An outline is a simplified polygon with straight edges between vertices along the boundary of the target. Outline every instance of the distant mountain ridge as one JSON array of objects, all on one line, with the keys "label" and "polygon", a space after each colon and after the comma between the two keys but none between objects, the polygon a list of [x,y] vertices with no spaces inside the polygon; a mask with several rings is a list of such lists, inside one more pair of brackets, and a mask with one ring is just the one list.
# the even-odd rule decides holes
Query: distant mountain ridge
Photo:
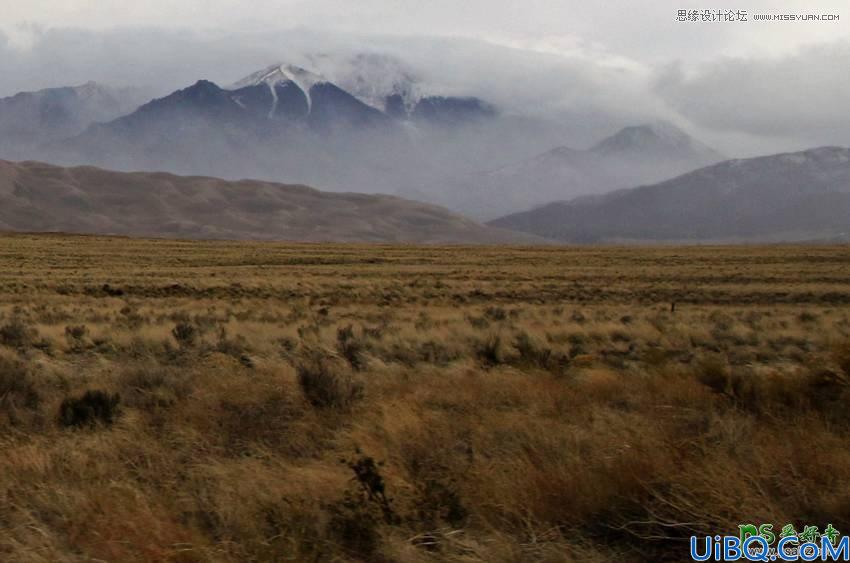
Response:
[{"label": "distant mountain ridge", "polygon": [[314,89],[319,92],[331,90],[345,95],[392,118],[446,124],[475,119],[494,117],[497,112],[493,106],[476,97],[460,97],[436,95],[424,95],[411,76],[395,82],[388,86],[379,84],[369,88],[364,77],[353,77],[354,91],[349,91],[322,75],[292,64],[277,64],[252,74],[228,88],[237,92],[263,85],[270,89],[273,105],[269,115],[273,116],[276,112],[279,99],[290,91],[300,91],[304,98],[296,103],[306,102],[308,114],[313,106]]},{"label": "distant mountain ridge", "polygon": [[234,103],[245,109],[259,109],[260,114],[269,118],[291,120],[306,119],[312,127],[326,127],[343,124],[350,126],[368,126],[385,124],[389,118],[381,111],[368,105],[320,75],[293,65],[275,65],[246,77],[228,89]]},{"label": "distant mountain ridge", "polygon": [[[589,148],[552,147],[563,140],[559,127],[539,119],[504,113],[482,98],[431,90],[428,84],[451,83],[434,76],[427,83],[402,61],[386,55],[363,53],[344,59],[318,55],[290,63],[275,64],[251,73],[226,88],[205,79],[143,104],[129,104],[135,110],[115,115],[122,107],[93,86],[59,98],[90,100],[84,108],[71,111],[74,120],[40,117],[53,114],[42,109],[27,112],[5,111],[0,102],[0,159],[45,161],[67,166],[90,165],[125,171],[166,171],[179,174],[212,176],[232,180],[248,177],[316,186],[325,190],[387,193],[440,205],[482,221],[554,201],[657,181],[721,160],[722,156],[668,123],[658,122],[625,128]],[[34,134],[2,134],[4,118],[25,124]]]},{"label": "distant mountain ridge", "polygon": [[126,171],[143,170],[207,175],[230,179],[250,177],[320,186],[325,189],[393,193],[411,177],[437,167],[421,157],[438,141],[431,138],[451,135],[451,129],[476,121],[495,120],[497,113],[487,102],[473,98],[419,95],[412,106],[390,114],[368,104],[319,73],[290,64],[276,65],[255,72],[226,89],[206,79],[147,103],[134,112],[103,123],[94,123],[78,135],[44,144],[42,150],[25,153],[23,159],[43,160],[65,165],[85,164]]},{"label": "distant mountain ridge", "polygon": [[81,132],[92,123],[100,121],[109,121],[134,110],[144,100],[144,91],[133,88],[112,88],[92,81],[79,86],[52,88],[29,92],[22,92],[10,97],[0,98],[0,156],[13,157],[21,155],[45,142],[72,136]]},{"label": "distant mountain ridge", "polygon": [[716,162],[726,159],[723,155],[691,137],[680,129],[665,121],[657,121],[649,124],[625,127],[613,135],[604,139],[589,149],[589,152],[605,157],[613,157],[623,159],[637,159],[652,158],[664,161],[697,161]]},{"label": "distant mountain ridge", "polygon": [[551,203],[526,212],[516,213],[491,221],[490,225],[570,242],[653,241],[780,241],[841,239],[850,233],[850,148],[823,147],[805,151],[754,158],[729,160],[691,172],[657,184],[621,190],[604,195]]},{"label": "distant mountain ridge", "polygon": [[0,231],[57,232],[182,238],[308,241],[429,243],[530,243],[540,238],[484,226],[440,208],[391,196],[323,192],[307,187],[249,180],[230,182],[214,178],[178,176],[164,173],[121,173],[90,167],[63,168],[36,162],[9,162],[0,160]]},{"label": "distant mountain ridge", "polygon": [[643,125],[626,127],[586,150],[560,146],[524,161],[493,170],[451,178],[438,185],[425,187],[408,193],[412,198],[425,199],[430,191],[438,196],[428,199],[479,219],[492,219],[513,211],[527,209],[556,200],[563,200],[582,195],[604,193],[612,190],[661,180],[723,160],[725,157],[668,123],[657,122]]}]

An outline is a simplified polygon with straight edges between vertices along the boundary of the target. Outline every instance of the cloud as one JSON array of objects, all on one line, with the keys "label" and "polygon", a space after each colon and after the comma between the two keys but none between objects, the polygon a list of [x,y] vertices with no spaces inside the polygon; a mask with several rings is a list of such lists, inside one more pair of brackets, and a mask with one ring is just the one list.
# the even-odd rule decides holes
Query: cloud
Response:
[{"label": "cloud", "polygon": [[689,69],[682,63],[672,64],[660,70],[655,81],[654,91],[674,109],[699,126],[716,131],[774,138],[791,138],[804,145],[840,144],[850,146],[850,75],[846,71],[850,66],[850,41],[837,41],[830,43],[802,48],[787,56],[754,58],[725,58]]},{"label": "cloud", "polygon": [[724,57],[699,64],[685,61],[653,63],[609,49],[603,42],[586,39],[578,33],[551,34],[531,39],[497,38],[498,43],[472,38],[353,33],[301,28],[236,33],[185,28],[146,27],[93,29],[46,28],[35,25],[26,29],[28,41],[11,40],[0,31],[0,95],[94,80],[118,86],[141,86],[160,96],[204,78],[226,86],[260,68],[281,61],[309,66],[317,54],[340,58],[363,52],[386,54],[401,59],[432,93],[481,96],[509,113],[545,121],[551,132],[546,141],[582,148],[626,125],[661,119],[671,121],[729,155],[749,155],[828,144],[850,145],[850,77],[840,71],[850,67],[850,42],[842,41],[805,47],[786,55]]},{"label": "cloud", "polygon": [[764,49],[775,53],[810,42],[848,36],[850,21],[846,0],[819,0],[816,4],[808,0],[783,0],[779,8],[775,0],[738,0],[729,8],[757,13],[792,12],[796,13],[831,12],[841,14],[842,20],[827,24],[784,23],[710,24],[683,25],[675,19],[676,10],[684,6],[668,0],[607,0],[603,2],[589,2],[585,0],[443,0],[293,0],[253,0],[246,2],[231,0],[148,0],[142,2],[117,2],[113,0],[28,0],[24,2],[5,1],[0,27],[11,28],[26,22],[43,26],[61,26],[104,29],[133,25],[199,30],[217,29],[251,31],[271,30],[283,27],[305,27],[333,32],[387,33],[403,35],[436,35],[482,39],[501,42],[533,41],[541,37],[570,36],[644,62],[680,57],[686,60],[703,60],[717,54],[744,54]]},{"label": "cloud", "polygon": [[29,48],[1,47],[0,72],[4,76],[0,95],[10,95],[19,91],[81,83],[91,80],[121,86],[144,86],[162,95],[204,78],[226,86],[258,69],[280,61],[308,65],[320,54],[339,59],[362,52],[387,54],[403,60],[431,93],[481,96],[507,112],[541,118],[567,125],[563,142],[586,144],[627,123],[657,117],[665,111],[649,91],[649,68],[621,58],[614,63],[608,54],[597,57],[594,51],[582,49],[572,53],[558,54],[495,44],[482,40],[462,38],[357,34],[298,29],[240,33],[145,28],[122,28],[95,30],[53,28],[34,30]]}]

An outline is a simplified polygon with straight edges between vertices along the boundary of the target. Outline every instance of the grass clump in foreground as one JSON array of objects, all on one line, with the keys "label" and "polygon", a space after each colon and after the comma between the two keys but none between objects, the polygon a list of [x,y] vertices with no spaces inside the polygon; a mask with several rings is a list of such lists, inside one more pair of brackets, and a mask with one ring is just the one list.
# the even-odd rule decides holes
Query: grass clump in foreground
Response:
[{"label": "grass clump in foreground", "polygon": [[686,560],[690,534],[734,534],[741,522],[827,526],[850,534],[850,417],[845,406],[850,396],[850,251],[843,247],[556,249],[429,248],[206,243],[23,236],[0,240],[0,425],[5,429],[0,474],[6,502],[0,503],[0,559],[14,561],[670,561]]}]

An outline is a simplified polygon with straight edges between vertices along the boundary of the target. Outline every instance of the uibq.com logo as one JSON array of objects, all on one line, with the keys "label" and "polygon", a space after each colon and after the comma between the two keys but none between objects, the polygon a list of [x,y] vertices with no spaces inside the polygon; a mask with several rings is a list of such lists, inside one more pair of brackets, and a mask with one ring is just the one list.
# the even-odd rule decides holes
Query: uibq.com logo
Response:
[{"label": "uibq.com logo", "polygon": [[690,541],[690,554],[693,561],[850,561],[850,536],[844,536],[829,523],[822,531],[816,526],[804,526],[798,531],[791,523],[776,530],[772,524],[740,524],[737,535],[691,536]]}]

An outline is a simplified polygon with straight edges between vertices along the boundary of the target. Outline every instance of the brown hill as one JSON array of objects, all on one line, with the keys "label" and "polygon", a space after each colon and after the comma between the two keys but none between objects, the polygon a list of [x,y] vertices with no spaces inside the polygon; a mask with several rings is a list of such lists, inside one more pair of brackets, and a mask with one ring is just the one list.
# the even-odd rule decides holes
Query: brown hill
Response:
[{"label": "brown hill", "polygon": [[484,226],[439,207],[390,196],[323,192],[304,186],[246,180],[233,182],[214,178],[179,176],[163,173],[123,173],[88,167],[66,168],[35,162],[0,162],[0,230],[107,234],[208,239],[436,243],[515,243],[532,242],[539,239]]}]

